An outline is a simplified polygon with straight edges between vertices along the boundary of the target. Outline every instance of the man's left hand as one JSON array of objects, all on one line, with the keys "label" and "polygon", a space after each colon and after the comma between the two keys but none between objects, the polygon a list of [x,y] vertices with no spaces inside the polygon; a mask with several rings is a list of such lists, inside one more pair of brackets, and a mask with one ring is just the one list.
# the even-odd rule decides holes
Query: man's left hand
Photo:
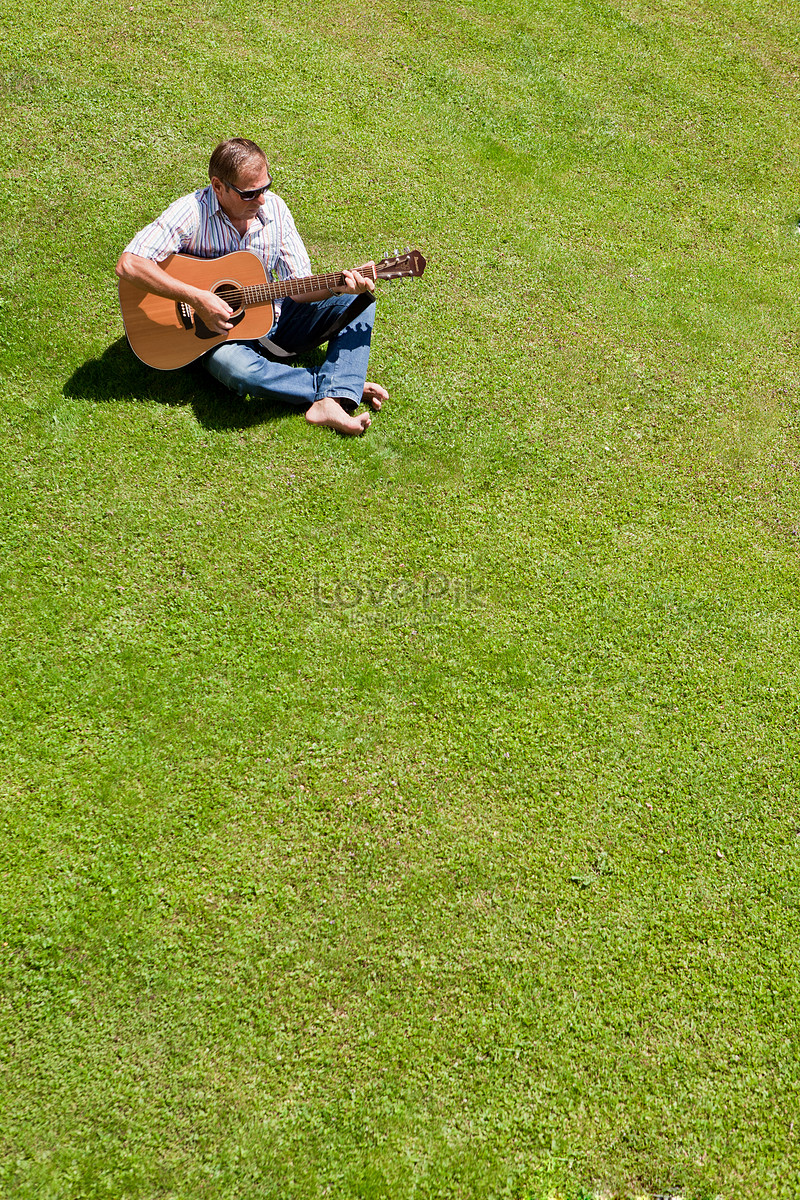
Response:
[{"label": "man's left hand", "polygon": [[[351,294],[374,293],[375,289],[375,284],[374,280],[364,277],[359,270],[345,270],[343,274],[345,282],[345,287],[335,289],[335,294]],[[367,265],[375,265],[371,263]]]}]

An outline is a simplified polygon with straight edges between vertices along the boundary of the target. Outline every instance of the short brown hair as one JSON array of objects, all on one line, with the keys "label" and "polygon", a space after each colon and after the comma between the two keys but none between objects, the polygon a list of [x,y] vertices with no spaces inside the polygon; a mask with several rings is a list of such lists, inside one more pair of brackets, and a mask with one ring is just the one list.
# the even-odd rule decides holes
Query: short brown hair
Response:
[{"label": "short brown hair", "polygon": [[243,138],[233,138],[219,144],[214,151],[209,162],[209,178],[219,178],[222,182],[229,183],[238,178],[240,171],[255,159],[259,159],[264,165],[268,167],[266,156],[261,148],[253,141]]}]

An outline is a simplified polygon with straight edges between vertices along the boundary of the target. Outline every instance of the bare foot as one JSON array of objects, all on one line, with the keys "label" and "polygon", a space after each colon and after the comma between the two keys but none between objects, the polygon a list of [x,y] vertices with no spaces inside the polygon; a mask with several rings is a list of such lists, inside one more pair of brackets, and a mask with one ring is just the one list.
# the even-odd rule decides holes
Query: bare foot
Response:
[{"label": "bare foot", "polygon": [[370,405],[374,411],[378,411],[382,408],[382,403],[388,400],[388,393],[383,387],[376,383],[367,381],[364,385],[362,400]]},{"label": "bare foot", "polygon": [[333,397],[325,397],[314,402],[305,413],[306,420],[310,423],[334,429],[338,432],[346,435],[355,436],[363,434],[372,422],[367,412],[363,412],[355,416],[350,416]]}]

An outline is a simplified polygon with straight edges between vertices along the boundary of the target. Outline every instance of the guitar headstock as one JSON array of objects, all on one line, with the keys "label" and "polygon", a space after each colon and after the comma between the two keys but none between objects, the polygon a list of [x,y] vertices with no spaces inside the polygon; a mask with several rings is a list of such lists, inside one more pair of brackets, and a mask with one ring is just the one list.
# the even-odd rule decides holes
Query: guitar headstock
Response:
[{"label": "guitar headstock", "polygon": [[396,253],[394,257],[386,257],[375,265],[375,275],[376,279],[392,280],[393,279],[422,276],[427,261],[418,250],[409,250],[401,254]]}]

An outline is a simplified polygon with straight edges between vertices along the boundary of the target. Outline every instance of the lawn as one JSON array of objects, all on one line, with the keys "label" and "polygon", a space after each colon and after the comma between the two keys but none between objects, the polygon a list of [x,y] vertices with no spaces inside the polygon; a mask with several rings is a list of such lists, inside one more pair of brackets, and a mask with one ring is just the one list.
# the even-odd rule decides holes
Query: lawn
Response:
[{"label": "lawn", "polygon": [[[794,1198],[800,1190],[800,1070],[798,1066],[800,863],[800,469],[798,21],[778,3],[663,0],[356,0],[255,9],[235,0],[180,11],[162,2],[44,4],[3,9],[0,218],[0,533],[4,651],[0,665],[0,1195],[11,1200],[579,1200],[675,1194],[688,1200]],[[371,372],[392,394],[363,439],[339,438],[279,409],[227,394],[199,367],[156,373],[134,359],[123,338],[112,266],[132,234],[175,197],[202,185],[215,142],[240,133],[261,143],[318,271],[337,270],[411,244],[429,259],[423,279],[381,285]]]}]

